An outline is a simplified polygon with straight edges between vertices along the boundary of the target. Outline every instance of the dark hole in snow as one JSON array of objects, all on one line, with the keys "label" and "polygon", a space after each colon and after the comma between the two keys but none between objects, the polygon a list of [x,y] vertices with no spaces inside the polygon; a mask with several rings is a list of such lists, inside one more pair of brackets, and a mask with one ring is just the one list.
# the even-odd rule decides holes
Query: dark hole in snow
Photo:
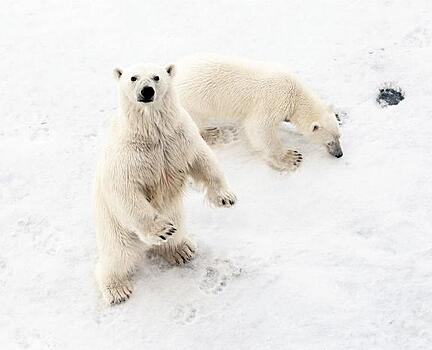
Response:
[{"label": "dark hole in snow", "polygon": [[404,100],[404,92],[398,87],[393,87],[390,86],[386,87],[380,88],[379,93],[377,97],[377,101],[380,105],[381,107],[385,107],[389,105],[396,105],[403,100]]}]

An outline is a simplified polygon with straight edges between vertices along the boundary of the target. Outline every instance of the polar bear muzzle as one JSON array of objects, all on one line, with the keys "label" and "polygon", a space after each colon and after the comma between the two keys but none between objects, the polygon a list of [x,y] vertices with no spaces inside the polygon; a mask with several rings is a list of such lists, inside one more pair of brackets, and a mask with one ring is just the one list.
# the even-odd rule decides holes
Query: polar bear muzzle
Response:
[{"label": "polar bear muzzle", "polygon": [[149,102],[153,102],[155,93],[155,90],[150,86],[144,86],[138,96],[138,102],[149,103]]},{"label": "polar bear muzzle", "polygon": [[339,139],[336,139],[328,143],[327,144],[327,148],[329,153],[334,156],[334,157],[339,158],[343,156],[343,152],[341,147]]}]

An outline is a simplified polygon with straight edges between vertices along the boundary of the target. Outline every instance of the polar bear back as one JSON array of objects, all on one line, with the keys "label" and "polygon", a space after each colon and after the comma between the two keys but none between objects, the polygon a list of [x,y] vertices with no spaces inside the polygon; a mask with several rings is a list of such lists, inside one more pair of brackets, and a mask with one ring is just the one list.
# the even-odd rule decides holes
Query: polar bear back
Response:
[{"label": "polar bear back", "polygon": [[246,118],[252,114],[276,113],[281,114],[289,113],[291,106],[290,101],[294,101],[294,94],[298,87],[298,83],[294,77],[278,66],[249,61],[236,58],[206,55],[197,55],[187,57],[177,63],[177,75],[174,81],[181,101],[184,106],[191,114],[194,119],[221,118],[239,119]]}]

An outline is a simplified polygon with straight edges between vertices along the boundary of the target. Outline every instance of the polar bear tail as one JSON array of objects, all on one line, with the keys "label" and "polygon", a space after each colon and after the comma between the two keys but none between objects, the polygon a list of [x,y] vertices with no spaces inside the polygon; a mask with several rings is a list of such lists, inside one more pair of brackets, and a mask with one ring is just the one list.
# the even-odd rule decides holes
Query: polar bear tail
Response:
[{"label": "polar bear tail", "polygon": [[228,144],[239,140],[239,129],[234,126],[217,126],[215,127],[206,127],[200,130],[201,136],[209,145]]}]

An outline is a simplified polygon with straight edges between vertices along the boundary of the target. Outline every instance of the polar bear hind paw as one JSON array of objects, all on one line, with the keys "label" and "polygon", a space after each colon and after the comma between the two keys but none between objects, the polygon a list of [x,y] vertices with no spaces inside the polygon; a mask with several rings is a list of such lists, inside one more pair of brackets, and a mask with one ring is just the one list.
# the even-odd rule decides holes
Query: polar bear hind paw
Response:
[{"label": "polar bear hind paw", "polygon": [[117,304],[124,302],[129,299],[132,293],[132,288],[130,282],[127,280],[120,282],[115,282],[107,284],[103,289],[102,292],[104,298],[108,303],[112,305]]},{"label": "polar bear hind paw", "polygon": [[159,254],[172,265],[183,265],[191,261],[194,257],[196,253],[196,246],[193,242],[188,239],[181,240],[181,242],[174,246],[159,246],[154,250]]},{"label": "polar bear hind paw", "polygon": [[200,131],[202,137],[206,142],[209,145],[228,144],[237,141],[239,138],[239,129],[234,126],[219,126],[217,127],[206,127]]}]

